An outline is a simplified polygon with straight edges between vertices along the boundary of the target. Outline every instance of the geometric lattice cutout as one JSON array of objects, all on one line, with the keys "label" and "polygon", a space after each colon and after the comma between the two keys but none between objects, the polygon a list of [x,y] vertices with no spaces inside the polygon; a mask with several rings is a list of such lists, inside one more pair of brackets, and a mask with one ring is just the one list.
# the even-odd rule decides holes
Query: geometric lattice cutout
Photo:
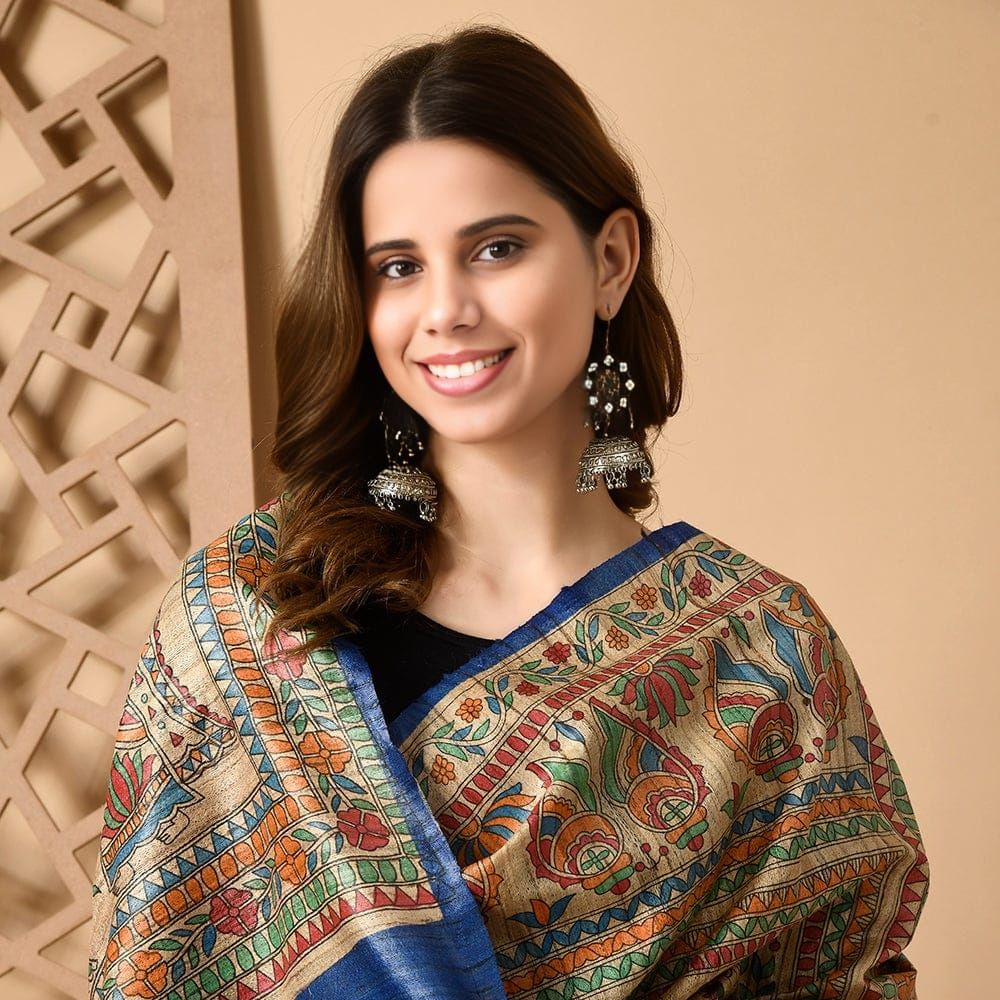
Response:
[{"label": "geometric lattice cutout", "polygon": [[0,259],[0,375],[2,375],[14,355],[43,300],[48,284],[43,278],[19,267],[11,261]]},{"label": "geometric lattice cutout", "polygon": [[[166,0],[0,0],[0,484],[0,1000],[85,1000],[91,883],[96,869],[111,746],[125,690],[167,582],[192,544],[191,523],[205,542],[253,504],[252,439],[246,393],[245,308],[229,5]],[[226,481],[225,498],[212,491],[206,474]],[[200,478],[188,491],[188,467]]]},{"label": "geometric lattice cutout", "polygon": [[100,837],[94,837],[73,852],[74,856],[88,880],[92,878],[97,869],[100,846]]},{"label": "geometric lattice cutout", "polygon": [[94,445],[138,417],[147,407],[120,390],[83,372],[46,352],[41,352],[12,410],[11,418],[41,466],[47,471],[52,471],[71,458],[81,455]]},{"label": "geometric lattice cutout", "polygon": [[68,299],[53,327],[59,335],[86,348],[91,347],[98,334],[107,315],[106,311],[75,294],[71,294]]},{"label": "geometric lattice cutout", "polygon": [[0,448],[0,580],[10,577],[59,545],[61,538],[34,495],[28,488],[5,451]]},{"label": "geometric lattice cutout", "polygon": [[31,976],[19,969],[14,969],[0,977],[0,999],[5,1000],[71,1000],[69,995],[50,984]]},{"label": "geometric lattice cutout", "polygon": [[64,639],[17,614],[7,607],[0,610],[0,690],[4,691],[0,703],[0,738],[7,747],[11,745],[32,704],[38,700],[48,684],[52,667],[65,643]]},{"label": "geometric lattice cutout", "polygon": [[161,24],[164,18],[164,0],[107,0],[112,4],[127,14],[155,27]]},{"label": "geometric lattice cutout", "polygon": [[129,146],[138,164],[142,166],[160,197],[166,197],[173,185],[169,94],[166,62],[160,58],[155,58],[99,96],[110,117]]},{"label": "geometric lattice cutout", "polygon": [[99,705],[107,705],[125,698],[121,689],[123,682],[123,672],[121,668],[92,652],[87,652],[69,685],[69,690],[82,696]]},{"label": "geometric lattice cutout", "polygon": [[33,191],[42,184],[44,177],[26,151],[12,128],[4,117],[0,116],[0,164],[3,170],[4,179],[0,189],[0,211],[4,210],[24,196]]},{"label": "geometric lattice cutout", "polygon": [[65,885],[55,872],[33,832],[15,803],[10,800],[0,816],[0,897],[5,902],[0,908],[0,934],[10,938],[26,933],[69,903],[71,897]]},{"label": "geometric lattice cutout", "polygon": [[34,2],[16,4],[2,29],[3,52],[0,65],[22,103],[29,109],[61,91],[116,55],[128,46],[126,42],[96,25],[53,3],[35,0]]},{"label": "geometric lattice cutout", "polygon": [[110,168],[14,232],[17,237],[41,251],[111,287],[120,288],[125,284],[152,228],[149,218],[127,187],[116,168]]},{"label": "geometric lattice cutout", "polygon": [[176,258],[168,252],[163,259],[113,358],[117,365],[172,391],[178,390],[181,385],[182,364],[179,289],[179,276]]},{"label": "geometric lattice cutout", "polygon": [[62,496],[65,503],[81,527],[87,527],[115,509],[116,505],[114,498],[99,473],[94,473],[64,492]]},{"label": "geometric lattice cutout", "polygon": [[79,111],[75,111],[43,131],[43,134],[62,165],[68,166],[77,161],[96,144],[96,138]]},{"label": "geometric lattice cutout", "polygon": [[190,542],[190,525],[187,513],[189,509],[186,451],[186,428],[178,421],[173,421],[155,434],[118,458],[120,465],[178,556],[186,551]]},{"label": "geometric lattice cutout", "polygon": [[[87,967],[89,944],[89,921],[85,921],[75,928],[40,951],[41,955],[61,965],[72,972],[79,974]],[[0,983],[0,991],[2,991],[2,983]]]},{"label": "geometric lattice cutout", "polygon": [[168,582],[137,538],[136,530],[130,527],[76,562],[63,569],[31,591],[31,596],[40,602],[130,644],[135,643],[135,637],[146,634]]},{"label": "geometric lattice cutout", "polygon": [[55,713],[24,772],[26,779],[58,828],[64,830],[100,807],[104,801],[113,744],[113,737],[60,710]]}]

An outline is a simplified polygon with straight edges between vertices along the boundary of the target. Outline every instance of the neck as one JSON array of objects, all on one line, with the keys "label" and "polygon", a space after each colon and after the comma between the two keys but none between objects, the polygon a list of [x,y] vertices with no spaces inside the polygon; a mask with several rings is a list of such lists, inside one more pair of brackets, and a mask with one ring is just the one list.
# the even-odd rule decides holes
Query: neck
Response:
[{"label": "neck", "polygon": [[543,587],[569,582],[641,537],[640,524],[616,506],[600,477],[595,491],[581,494],[575,490],[579,456],[594,435],[574,411],[569,419],[565,410],[538,417],[532,424],[502,439],[470,443],[457,442],[431,432],[424,468],[438,481],[440,495],[437,527],[442,541],[441,572],[467,577],[501,593],[529,578]]}]

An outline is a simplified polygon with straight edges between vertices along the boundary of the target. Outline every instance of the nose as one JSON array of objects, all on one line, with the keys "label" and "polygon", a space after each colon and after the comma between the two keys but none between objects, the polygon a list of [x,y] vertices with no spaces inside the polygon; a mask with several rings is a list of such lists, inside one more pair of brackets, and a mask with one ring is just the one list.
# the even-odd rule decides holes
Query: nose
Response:
[{"label": "nose", "polygon": [[479,321],[480,310],[470,278],[455,266],[442,265],[431,269],[424,283],[425,297],[423,304],[421,323],[424,333],[448,335],[457,330],[474,327]]}]

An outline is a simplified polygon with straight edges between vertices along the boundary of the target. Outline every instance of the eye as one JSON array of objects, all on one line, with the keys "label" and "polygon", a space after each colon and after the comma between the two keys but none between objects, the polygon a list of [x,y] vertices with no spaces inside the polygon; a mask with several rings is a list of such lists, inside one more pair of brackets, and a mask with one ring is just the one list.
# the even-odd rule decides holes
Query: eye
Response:
[{"label": "eye", "polygon": [[389,269],[395,267],[400,267],[413,266],[413,262],[400,259],[387,261],[380,265],[376,270],[376,275],[380,277],[384,277],[391,281],[407,277],[409,273],[399,274],[389,274]]},{"label": "eye", "polygon": [[484,246],[481,253],[496,248],[510,248],[508,252],[504,253],[500,256],[492,256],[487,259],[496,261],[506,259],[514,255],[518,250],[522,248],[522,245],[516,241],[504,238],[498,238],[492,240]]}]

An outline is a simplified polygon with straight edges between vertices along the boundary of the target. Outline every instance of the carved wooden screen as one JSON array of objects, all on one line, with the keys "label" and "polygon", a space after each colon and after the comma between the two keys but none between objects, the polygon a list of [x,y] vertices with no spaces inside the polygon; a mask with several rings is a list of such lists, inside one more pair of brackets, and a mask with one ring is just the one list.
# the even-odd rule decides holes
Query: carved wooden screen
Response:
[{"label": "carved wooden screen", "polygon": [[229,4],[196,0],[0,0],[0,998],[84,997],[91,889],[112,742],[124,694],[155,609],[184,556],[253,507],[251,443]]}]

